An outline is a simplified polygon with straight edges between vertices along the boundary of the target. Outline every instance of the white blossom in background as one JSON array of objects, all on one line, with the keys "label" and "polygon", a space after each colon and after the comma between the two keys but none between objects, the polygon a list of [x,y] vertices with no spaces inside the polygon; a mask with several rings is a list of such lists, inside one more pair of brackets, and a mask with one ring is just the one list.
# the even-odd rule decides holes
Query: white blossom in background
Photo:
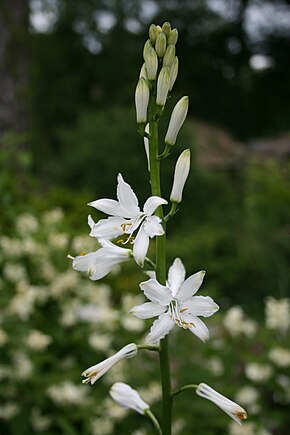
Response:
[{"label": "white blossom in background", "polygon": [[289,367],[290,365],[290,350],[285,348],[277,347],[270,349],[268,356],[271,362],[272,362],[279,367],[284,368]]},{"label": "white blossom in background", "polygon": [[46,334],[45,335],[42,331],[36,330],[31,330],[28,335],[26,339],[26,342],[29,348],[31,349],[39,352],[45,350],[52,341],[52,338]]},{"label": "white blossom in background", "polygon": [[133,357],[137,354],[138,350],[136,343],[131,343],[123,347],[120,351],[119,351],[112,356],[97,364],[86,369],[82,374],[85,378],[82,382],[86,384],[89,383],[93,384],[102,376],[116,364],[122,360]]},{"label": "white blossom in background", "polygon": [[205,367],[215,376],[221,376],[224,372],[224,366],[222,360],[218,357],[212,357],[208,359],[207,359],[205,363]]},{"label": "white blossom in background", "polygon": [[260,406],[258,402],[260,398],[260,394],[258,390],[254,387],[249,385],[247,385],[243,387],[236,393],[235,400],[240,403],[244,406],[247,407],[248,410],[251,415],[257,414],[260,410]]},{"label": "white blossom in background", "polygon": [[50,226],[54,226],[62,221],[64,217],[64,213],[62,209],[60,208],[56,208],[51,210],[50,210],[43,213],[42,216],[42,222],[46,225]]},{"label": "white blossom in background", "polygon": [[248,378],[249,379],[254,382],[258,383],[262,383],[268,381],[271,376],[273,372],[273,370],[271,366],[266,364],[256,363],[258,362],[251,362],[253,363],[248,363],[245,367],[245,373]]},{"label": "white blossom in background", "polygon": [[52,423],[51,418],[41,413],[41,410],[37,408],[33,408],[31,411],[30,421],[33,428],[36,432],[43,432],[47,430],[48,430]]},{"label": "white blossom in background", "polygon": [[198,385],[196,391],[197,395],[211,401],[215,404],[226,413],[234,420],[240,425],[243,420],[247,419],[247,414],[245,410],[241,406],[222,395],[206,384],[202,383]]},{"label": "white blossom in background", "polygon": [[56,232],[58,233],[53,233],[49,234],[48,240],[49,246],[53,249],[58,250],[62,250],[67,248],[69,242],[69,238],[67,234]]},{"label": "white blossom in background", "polygon": [[24,380],[28,378],[32,375],[33,368],[33,364],[27,354],[21,351],[16,351],[18,352],[15,352],[12,359],[13,359],[13,368],[12,368],[14,375],[15,379]]},{"label": "white blossom in background", "polygon": [[90,403],[91,399],[88,394],[89,390],[81,385],[77,385],[72,382],[68,380],[61,383],[52,385],[48,387],[47,392],[48,397],[57,405],[62,407],[71,405],[85,407]]},{"label": "white blossom in background", "polygon": [[91,348],[98,351],[106,352],[110,350],[113,337],[109,334],[102,334],[98,333],[93,333],[88,336],[88,342]]},{"label": "white blossom in background", "polygon": [[19,234],[23,236],[25,236],[28,234],[33,234],[38,231],[39,227],[39,222],[37,218],[33,215],[29,213],[25,213],[17,217],[16,222],[16,228]]},{"label": "white blossom in background", "polygon": [[8,402],[4,404],[1,404],[0,411],[0,419],[6,420],[7,421],[11,420],[20,412],[20,408],[18,404],[16,403],[10,402]]},{"label": "white blossom in background", "polygon": [[150,408],[148,404],[142,399],[137,391],[132,388],[127,384],[119,382],[112,385],[110,390],[110,394],[114,401],[115,401],[121,406],[125,408],[132,409],[141,414],[144,414],[146,410]]},{"label": "white blossom in background", "polygon": [[265,429],[263,428],[258,428],[256,424],[251,422],[246,422],[241,426],[237,426],[233,421],[229,426],[228,434],[231,435],[270,435],[272,434]]},{"label": "white blossom in background", "polygon": [[141,319],[146,319],[158,316],[158,319],[154,321],[147,339],[148,344],[156,344],[169,333],[175,324],[184,329],[188,329],[204,342],[209,338],[209,332],[205,324],[199,318],[199,316],[209,317],[219,309],[218,305],[210,297],[198,296],[194,296],[202,284],[205,273],[204,271],[199,272],[191,276],[185,280],[185,269],[181,260],[176,258],[169,270],[168,277],[166,286],[161,285],[156,279],[151,279],[140,284],[141,289],[150,301],[132,308],[130,313]]},{"label": "white blossom in background", "polygon": [[152,381],[147,385],[139,389],[140,393],[140,394],[144,399],[147,402],[151,403],[151,404],[156,402],[162,398],[162,394],[161,387],[159,383],[155,381]]},{"label": "white blossom in background", "polygon": [[4,330],[0,328],[0,347],[4,346],[7,343],[8,339],[8,335]]},{"label": "white blossom in background", "polygon": [[237,337],[241,335],[245,335],[247,337],[251,338],[256,334],[258,327],[257,323],[253,320],[246,317],[244,312],[240,306],[234,306],[229,309],[226,313],[223,319],[223,324],[232,337]]},{"label": "white blossom in background", "polygon": [[16,283],[20,281],[25,281],[27,278],[27,272],[25,268],[22,264],[16,263],[6,263],[3,268],[3,277],[7,280],[12,283]]},{"label": "white blossom in background", "polygon": [[99,434],[106,435],[110,435],[113,433],[114,427],[114,422],[106,418],[98,417],[96,417],[90,420],[90,426],[91,434],[94,435],[101,435]]},{"label": "white blossom in background", "polygon": [[[110,199],[102,199],[91,202],[89,205],[111,216],[106,219],[102,219],[95,224],[89,216],[89,224],[91,228],[90,235],[100,240],[110,240],[122,235],[126,235],[124,242],[133,242],[133,255],[138,265],[143,266],[145,257],[147,253],[150,238],[157,236],[163,235],[164,231],[161,223],[161,219],[157,216],[153,215],[157,208],[161,205],[167,204],[167,201],[157,196],[152,196],[148,198],[144,205],[143,211],[140,210],[137,197],[129,184],[124,181],[122,175],[118,174],[117,196],[118,201]],[[136,235],[133,239],[133,234],[136,230]]]},{"label": "white blossom in background", "polygon": [[290,324],[290,299],[286,298],[276,299],[272,297],[268,297],[265,302],[266,326],[271,329],[285,333],[289,330]]}]

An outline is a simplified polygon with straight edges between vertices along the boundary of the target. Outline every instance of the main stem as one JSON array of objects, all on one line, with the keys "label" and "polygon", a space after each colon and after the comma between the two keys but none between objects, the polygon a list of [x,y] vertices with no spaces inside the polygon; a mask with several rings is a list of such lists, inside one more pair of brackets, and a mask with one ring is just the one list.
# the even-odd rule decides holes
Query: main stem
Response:
[{"label": "main stem", "polygon": [[[170,368],[169,355],[169,350],[168,335],[160,342],[160,365],[162,389],[162,435],[171,435],[171,409],[172,405],[171,390]],[[159,152],[158,120],[154,119],[157,114],[157,108],[155,104],[155,96],[151,94],[150,105],[150,118],[149,125],[150,135],[149,144],[150,174],[152,195],[161,196],[160,173],[160,160],[157,159]],[[161,285],[166,285],[166,223],[165,225],[162,205],[157,209],[156,214],[163,220],[164,235],[156,237],[156,276]]]}]

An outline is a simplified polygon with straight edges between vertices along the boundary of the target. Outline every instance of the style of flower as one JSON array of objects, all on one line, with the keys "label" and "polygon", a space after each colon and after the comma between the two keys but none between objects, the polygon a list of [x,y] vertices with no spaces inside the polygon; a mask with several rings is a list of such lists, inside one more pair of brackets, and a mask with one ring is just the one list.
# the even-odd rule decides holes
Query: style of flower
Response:
[{"label": "style of flower", "polygon": [[82,374],[86,379],[81,382],[85,384],[91,383],[92,385],[102,376],[110,369],[121,360],[131,358],[135,356],[138,351],[138,346],[134,343],[130,343],[122,348],[122,349],[112,356],[97,364],[85,370]]},{"label": "style of flower", "polygon": [[209,400],[214,403],[234,420],[241,425],[241,421],[247,419],[247,414],[245,410],[241,406],[222,395],[206,384],[201,382],[197,387],[196,392],[199,396]]},{"label": "style of flower", "polygon": [[[128,235],[127,239],[122,243],[133,242],[133,255],[138,265],[143,266],[145,257],[147,253],[150,238],[157,236],[163,235],[164,231],[161,223],[161,219],[153,214],[160,205],[167,204],[167,201],[160,197],[156,196],[152,196],[148,198],[144,205],[143,211],[141,211],[138,204],[138,200],[130,185],[124,181],[120,173],[118,177],[117,195],[118,201],[110,199],[102,199],[91,202],[89,205],[109,215],[108,219],[102,219],[97,223],[93,225],[90,235],[99,239],[110,240],[124,234]],[[136,230],[138,230],[135,238],[131,237]]]},{"label": "style of flower", "polygon": [[125,408],[132,409],[141,414],[144,415],[145,411],[149,409],[149,405],[143,401],[138,392],[132,388],[127,384],[120,382],[118,382],[113,384],[110,390],[110,394],[114,401],[118,403],[121,406]]},{"label": "style of flower", "polygon": [[215,313],[219,308],[217,304],[210,297],[198,296],[194,296],[200,287],[206,272],[202,271],[196,273],[185,280],[185,269],[181,260],[177,258],[169,269],[168,280],[166,286],[160,284],[156,279],[152,278],[140,284],[141,289],[150,301],[132,308],[130,313],[139,318],[144,319],[159,316],[154,322],[146,339],[149,344],[153,344],[157,343],[168,334],[175,324],[185,329],[188,329],[200,339],[205,342],[209,337],[209,332],[205,324],[200,320],[198,316],[208,317]]}]

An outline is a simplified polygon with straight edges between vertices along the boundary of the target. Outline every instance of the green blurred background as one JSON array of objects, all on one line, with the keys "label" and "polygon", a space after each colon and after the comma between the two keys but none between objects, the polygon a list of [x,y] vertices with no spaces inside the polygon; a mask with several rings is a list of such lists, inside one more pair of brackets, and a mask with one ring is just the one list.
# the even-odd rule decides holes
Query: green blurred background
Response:
[{"label": "green blurred background", "polygon": [[[48,295],[56,277],[71,267],[65,257],[69,249],[73,249],[75,237],[87,235],[86,216],[90,211],[85,203],[98,198],[114,197],[118,171],[130,183],[142,203],[150,193],[144,147],[135,123],[134,92],[142,62],[142,50],[150,23],[169,21],[179,32],[177,51],[180,63],[180,72],[160,127],[164,133],[173,105],[183,94],[190,97],[189,115],[170,157],[165,161],[162,175],[163,197],[169,197],[176,158],[185,147],[192,150],[192,165],[179,213],[169,225],[168,264],[178,255],[183,259],[189,274],[200,269],[207,270],[207,292],[216,299],[223,310],[239,304],[249,316],[263,324],[265,299],[269,296],[285,300],[289,297],[290,261],[290,143],[289,124],[290,102],[290,2],[285,0],[262,1],[256,0],[163,0],[0,0],[0,141],[1,265],[2,273],[0,297],[3,330],[8,336],[20,334],[21,340],[3,341],[3,364],[9,366],[18,347],[29,353],[23,344],[31,329],[43,329],[60,344],[43,361],[31,356],[34,366],[39,368],[39,378],[31,377],[16,386],[10,378],[12,395],[5,397],[5,383],[0,375],[4,399],[14,404],[19,391],[34,382],[36,391],[44,370],[54,375],[61,346],[59,329],[42,323],[43,308],[35,306],[35,315],[17,317],[11,308],[13,298],[21,292],[5,268],[16,263],[25,269],[25,281],[34,286],[45,285]],[[36,396],[30,395],[16,418],[0,419],[0,432],[17,434],[38,432],[71,434],[78,433],[129,433],[129,429],[100,429],[94,432],[83,423],[84,415],[71,417],[71,410],[40,431],[25,416]],[[53,249],[45,255],[43,261],[55,262],[55,273],[48,278],[41,274],[23,247],[20,217],[28,214],[38,221],[36,229],[24,237],[46,247],[51,234],[66,234],[67,242],[57,248],[64,249],[55,256]],[[106,279],[113,290],[111,303],[117,307],[126,292],[134,294],[142,276],[131,264],[120,277]],[[290,423],[285,418],[285,408],[272,404],[274,399],[264,395],[267,406],[278,406],[277,414],[265,425],[272,434],[286,434]],[[40,216],[57,207],[63,214],[60,230],[47,226]],[[95,361],[85,357],[79,348],[71,374],[72,378]],[[249,355],[263,355],[266,344],[257,343],[248,347]],[[200,426],[199,434],[225,433],[224,425],[216,429]],[[36,413],[56,413],[41,395],[41,405]],[[14,257],[9,254],[15,237],[24,251]],[[64,353],[68,356],[83,339],[80,333]],[[49,302],[49,308],[57,323],[58,316]],[[188,428],[179,433],[190,434]]]}]

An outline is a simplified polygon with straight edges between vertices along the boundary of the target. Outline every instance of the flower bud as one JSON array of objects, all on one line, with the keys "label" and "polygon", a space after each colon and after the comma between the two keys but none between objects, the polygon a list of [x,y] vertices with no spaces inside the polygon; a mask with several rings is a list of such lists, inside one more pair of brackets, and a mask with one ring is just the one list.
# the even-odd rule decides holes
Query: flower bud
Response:
[{"label": "flower bud", "polygon": [[168,39],[171,30],[171,26],[169,22],[164,22],[162,26],[162,31],[166,36]]},{"label": "flower bud", "polygon": [[141,414],[144,415],[145,411],[150,408],[148,404],[144,402],[137,391],[131,388],[128,384],[118,382],[113,384],[110,390],[110,394],[114,401],[115,401],[121,406],[125,408],[132,409]]},{"label": "flower bud", "polygon": [[152,47],[150,48],[153,48],[151,43],[149,39],[145,42],[143,50],[143,57],[145,61],[145,56],[148,49],[148,48]]},{"label": "flower bud", "polygon": [[172,113],[169,124],[165,139],[165,143],[171,146],[175,144],[178,133],[184,122],[187,114],[189,102],[189,100],[187,96],[183,96],[178,102],[175,106]]},{"label": "flower bud", "polygon": [[145,63],[144,62],[141,68],[139,78],[143,78],[142,77],[146,80],[147,83],[148,81],[148,77]]},{"label": "flower bud", "polygon": [[149,47],[146,52],[145,55],[144,59],[145,61],[148,78],[150,80],[155,80],[156,78],[158,66],[158,58],[156,52],[153,47]]},{"label": "flower bud", "polygon": [[170,196],[170,202],[180,203],[182,200],[182,195],[185,183],[187,179],[189,173],[190,167],[190,151],[191,150],[187,149],[182,152],[177,161],[175,168],[174,178],[172,190]]},{"label": "flower bud", "polygon": [[165,66],[161,70],[158,77],[157,84],[157,89],[156,104],[160,106],[164,106],[165,105],[169,89],[170,83],[170,71],[169,67]]},{"label": "flower bud", "polygon": [[168,46],[165,52],[163,60],[163,66],[167,66],[171,67],[174,61],[175,57],[175,45],[172,45],[172,44]]},{"label": "flower bud", "polygon": [[[144,134],[144,146],[147,160],[148,170],[150,173],[150,163],[149,146],[149,139]],[[146,124],[145,131],[145,133],[149,134],[149,124]]]},{"label": "flower bud", "polygon": [[176,55],[173,63],[170,69],[170,84],[169,91],[171,91],[173,87],[176,80],[178,74],[178,70],[179,64],[178,58]]},{"label": "flower bud", "polygon": [[158,57],[163,57],[166,50],[166,37],[164,33],[162,31],[158,36],[156,40],[155,49],[157,53]]},{"label": "flower bud", "polygon": [[150,94],[149,87],[146,81],[143,77],[141,77],[138,82],[135,93],[135,98],[136,114],[137,124],[146,123],[147,119],[147,111],[149,100]]},{"label": "flower bud", "polygon": [[171,44],[176,45],[178,38],[178,30],[176,29],[172,29],[174,30],[171,30],[167,41],[168,45]]},{"label": "flower bud", "polygon": [[151,24],[149,28],[149,38],[152,45],[154,45],[158,34],[156,27],[156,25],[155,24]]}]

